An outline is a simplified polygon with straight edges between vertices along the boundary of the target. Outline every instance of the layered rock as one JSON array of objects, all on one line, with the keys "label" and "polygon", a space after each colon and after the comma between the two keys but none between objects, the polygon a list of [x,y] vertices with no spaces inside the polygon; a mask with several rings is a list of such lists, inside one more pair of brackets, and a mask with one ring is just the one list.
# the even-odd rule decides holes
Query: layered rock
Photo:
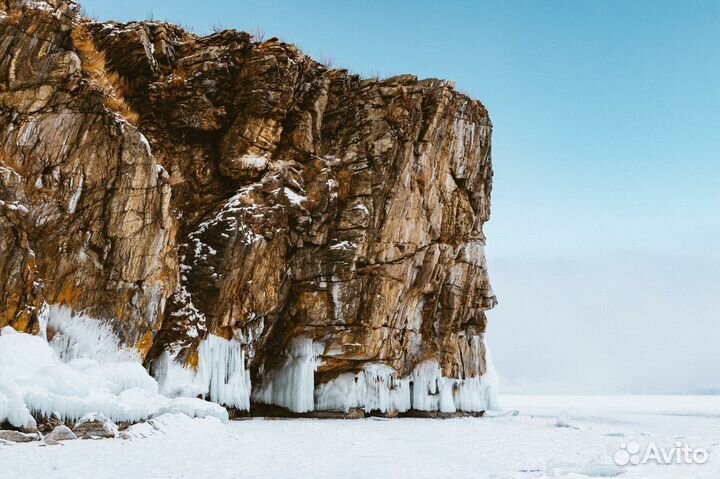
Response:
[{"label": "layered rock", "polygon": [[163,179],[163,169],[154,159],[143,134],[103,106],[105,93],[85,75],[71,36],[74,21],[79,21],[76,4],[10,3],[0,26],[0,96],[1,112],[0,163],[0,263],[3,279],[0,289],[0,325],[10,324],[21,330],[36,328],[43,302],[65,304],[103,318],[117,318],[114,324],[128,343],[145,347],[161,324],[161,303],[175,290],[177,261],[174,251],[176,221],[170,211],[171,189]]},{"label": "layered rock", "polygon": [[485,311],[495,305],[485,266],[483,224],[489,217],[492,170],[490,156],[491,122],[483,105],[456,91],[451,82],[407,76],[371,80],[323,66],[277,38],[258,43],[247,34],[228,30],[202,38],[165,23],[94,23],[80,17],[75,3],[57,0],[40,3],[6,2],[0,25],[0,127],[0,297],[0,324],[30,331],[42,331],[44,304],[61,304],[108,321],[126,344],[137,348],[168,394],[200,394],[238,409],[265,402],[295,411],[362,409],[380,412],[482,410],[490,406],[491,384],[484,341]]}]

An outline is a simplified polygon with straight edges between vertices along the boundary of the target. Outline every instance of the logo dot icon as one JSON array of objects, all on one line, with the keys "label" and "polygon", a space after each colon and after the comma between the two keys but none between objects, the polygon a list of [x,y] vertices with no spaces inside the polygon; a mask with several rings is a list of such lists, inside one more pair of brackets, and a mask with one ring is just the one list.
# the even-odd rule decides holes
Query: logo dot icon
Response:
[{"label": "logo dot icon", "polygon": [[629,453],[633,455],[638,454],[640,450],[640,445],[636,442],[632,442],[628,443],[626,448]]},{"label": "logo dot icon", "polygon": [[637,465],[640,463],[640,457],[637,455],[640,451],[640,445],[636,442],[633,441],[628,443],[621,443],[618,452],[617,450],[613,456],[614,463],[621,466],[630,464]]},{"label": "logo dot icon", "polygon": [[615,464],[622,466],[626,465],[630,462],[631,458],[628,452],[624,450],[620,450],[616,451],[613,457]]}]

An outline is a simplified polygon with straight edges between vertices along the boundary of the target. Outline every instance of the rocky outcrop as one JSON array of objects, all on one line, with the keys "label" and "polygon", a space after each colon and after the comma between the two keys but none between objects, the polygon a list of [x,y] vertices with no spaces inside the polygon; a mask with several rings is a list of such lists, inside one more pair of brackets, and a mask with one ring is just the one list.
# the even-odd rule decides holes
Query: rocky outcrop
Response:
[{"label": "rocky outcrop", "polygon": [[0,26],[0,85],[1,123],[0,154],[0,269],[3,279],[0,289],[0,325],[10,324],[20,330],[35,329],[44,302],[70,305],[79,310],[86,308],[99,318],[117,318],[115,325],[128,343],[141,346],[149,341],[162,322],[160,302],[175,290],[177,263],[174,248],[176,222],[170,210],[171,189],[162,179],[163,171],[151,154],[150,148],[140,131],[123,121],[104,106],[105,92],[83,72],[82,63],[71,38],[74,21],[78,21],[77,6],[69,3],[10,3]]},{"label": "rocky outcrop", "polygon": [[70,433],[75,435],[75,439],[92,439],[113,438],[118,435],[118,427],[109,419],[102,414],[88,414],[79,420],[75,425]]},{"label": "rocky outcrop", "polygon": [[107,321],[127,345],[137,348],[167,394],[201,394],[241,410],[249,404],[269,404],[295,411],[364,409],[379,412],[481,410],[489,406],[492,386],[484,341],[485,311],[495,305],[485,266],[483,224],[489,217],[492,170],[490,156],[491,122],[483,105],[456,91],[451,82],[407,76],[365,80],[344,70],[328,69],[277,38],[258,43],[245,33],[228,30],[202,38],[165,23],[95,23],[79,17],[77,4],[63,0],[27,3],[11,0],[4,3],[0,26],[0,292],[0,325],[41,333],[47,304],[65,305]]},{"label": "rocky outcrop", "polygon": [[34,433],[26,433],[18,431],[12,430],[0,430],[0,440],[5,441],[19,443],[32,442],[41,440],[40,434],[36,432]]}]

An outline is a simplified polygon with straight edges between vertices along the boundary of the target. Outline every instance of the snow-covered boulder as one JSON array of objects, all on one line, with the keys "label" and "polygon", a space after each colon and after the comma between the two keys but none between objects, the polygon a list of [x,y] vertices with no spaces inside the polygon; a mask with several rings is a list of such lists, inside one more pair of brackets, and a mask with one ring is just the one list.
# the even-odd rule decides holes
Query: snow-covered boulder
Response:
[{"label": "snow-covered boulder", "polygon": [[227,410],[223,407],[217,404],[196,398],[179,397],[170,400],[168,404],[160,408],[156,415],[180,413],[192,418],[199,418],[214,417],[224,423],[228,422],[229,418]]},{"label": "snow-covered boulder", "polygon": [[53,429],[53,431],[46,435],[44,439],[46,443],[53,443],[61,441],[72,440],[78,439],[77,435],[69,428],[64,425],[59,425]]},{"label": "snow-covered boulder", "polygon": [[143,439],[159,435],[186,435],[195,437],[199,434],[210,436],[221,437],[227,434],[226,426],[218,418],[210,416],[203,418],[196,418],[192,419],[187,415],[179,413],[167,413],[152,418],[145,422],[135,424],[120,432],[119,438],[130,440]]},{"label": "snow-covered boulder", "polygon": [[118,433],[118,428],[116,424],[104,415],[100,413],[91,413],[84,416],[77,422],[72,431],[79,439],[89,439],[112,438],[117,437]]},{"label": "snow-covered boulder", "polygon": [[42,438],[39,433],[26,433],[18,431],[10,430],[0,430],[0,440],[12,442],[18,442],[22,443],[29,442],[38,441]]}]

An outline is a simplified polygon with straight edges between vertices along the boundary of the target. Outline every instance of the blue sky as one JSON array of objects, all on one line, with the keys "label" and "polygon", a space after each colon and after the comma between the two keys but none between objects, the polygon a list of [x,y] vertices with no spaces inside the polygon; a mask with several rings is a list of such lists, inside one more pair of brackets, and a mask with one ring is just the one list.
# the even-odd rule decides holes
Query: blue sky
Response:
[{"label": "blue sky", "polygon": [[[490,332],[495,361],[510,385],[525,379],[571,390],[687,390],[720,384],[720,209],[720,1],[532,1],[363,1],[127,1],[85,0],[85,11],[101,19],[131,20],[151,16],[191,27],[198,33],[210,32],[214,26],[264,32],[296,44],[315,58],[332,57],[336,64],[360,73],[386,76],[402,73],[454,79],[458,88],[486,104],[494,124],[493,151],[495,174],[492,218],[487,227],[490,273],[501,304],[490,315]],[[653,363],[659,374],[647,373],[647,353],[662,351]]]}]

